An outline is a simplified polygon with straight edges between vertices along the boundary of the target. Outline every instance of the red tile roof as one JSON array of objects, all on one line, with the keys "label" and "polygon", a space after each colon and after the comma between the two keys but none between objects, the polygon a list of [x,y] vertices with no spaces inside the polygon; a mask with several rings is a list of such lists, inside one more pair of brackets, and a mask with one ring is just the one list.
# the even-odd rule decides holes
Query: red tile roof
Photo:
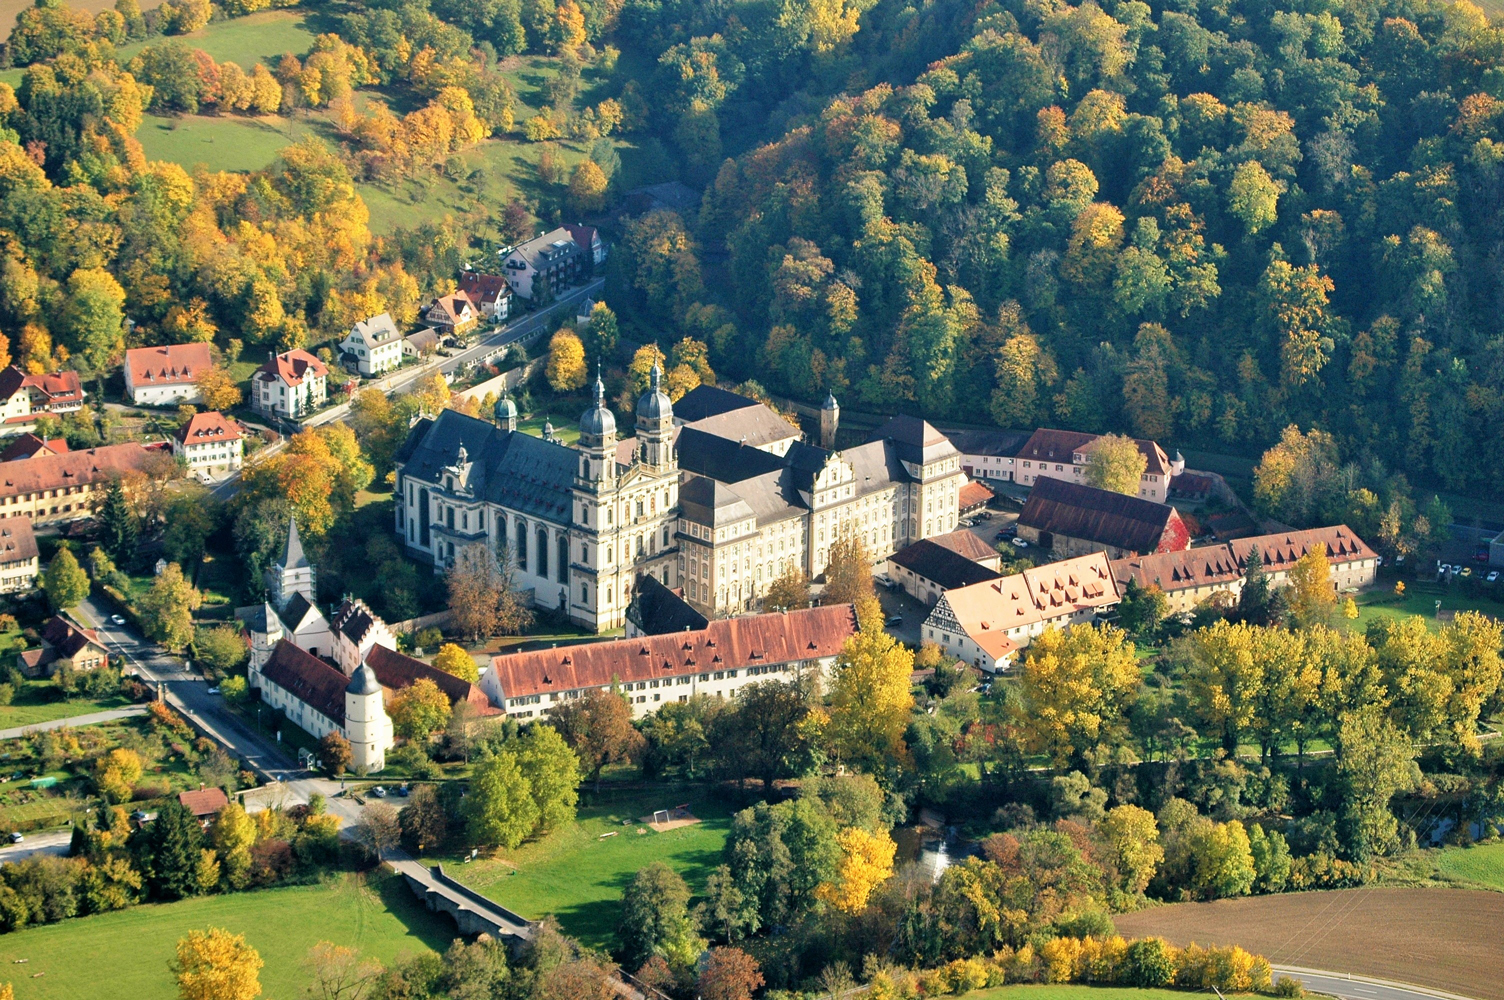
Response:
[{"label": "red tile roof", "polygon": [[1228,585],[1242,579],[1242,570],[1226,544],[1112,560],[1111,565],[1114,576],[1121,589],[1133,578],[1141,587],[1157,586],[1166,593],[1199,587]]},{"label": "red tile roof", "polygon": [[[1099,436],[1091,433],[1042,428],[1035,431],[1015,457],[1022,459],[1029,459],[1069,464],[1074,463],[1073,455],[1086,452]],[[1170,467],[1169,458],[1156,442],[1144,439],[1133,439],[1146,460],[1146,474],[1167,475]]]},{"label": "red tile roof", "polygon": [[437,321],[444,325],[453,326],[465,321],[459,316],[464,307],[471,306],[472,318],[475,311],[474,303],[464,291],[458,291],[450,295],[435,298],[426,315],[430,323]]},{"label": "red tile roof", "polygon": [[314,355],[302,349],[295,349],[273,356],[269,361],[258,369],[255,378],[264,381],[280,380],[291,386],[299,385],[308,377],[318,378],[328,376],[328,367]]},{"label": "red tile roof", "polygon": [[260,672],[265,679],[286,691],[293,697],[323,715],[337,725],[343,725],[345,714],[345,691],[350,681],[340,670],[328,664],[285,639],[280,639]]},{"label": "red tile roof", "polygon": [[492,303],[511,294],[511,289],[504,276],[487,274],[471,271],[461,272],[459,287],[473,303],[482,304]]},{"label": "red tile roof", "polygon": [[82,402],[84,396],[78,371],[65,370],[60,372],[27,376],[26,383],[28,388],[38,390],[46,397],[44,405],[53,406],[78,402]]},{"label": "red tile roof", "polygon": [[0,518],[0,564],[8,564],[28,561],[40,557],[30,517]]},{"label": "red tile roof", "polygon": [[847,639],[857,631],[853,606],[845,604],[712,621],[705,629],[494,656],[491,667],[506,698],[579,690],[651,679],[824,658],[837,655]]},{"label": "red tile roof", "polygon": [[973,561],[979,562],[999,558],[999,552],[971,530],[961,529],[948,533],[932,536],[929,540],[953,551]]},{"label": "red tile roof", "polygon": [[983,484],[975,482],[968,482],[961,489],[959,493],[959,510],[964,513],[977,508],[983,507],[993,499],[993,491]]},{"label": "red tile roof", "polygon": [[213,365],[209,343],[195,343],[131,349],[127,351],[125,363],[128,384],[132,386],[188,384],[194,383],[200,374]]},{"label": "red tile roof", "polygon": [[137,443],[126,443],[55,455],[39,454],[33,457],[0,464],[0,497],[24,495],[50,489],[92,484],[126,472],[141,470],[151,452]]},{"label": "red tile roof", "polygon": [[217,787],[212,787],[191,791],[186,791],[179,794],[179,802],[197,817],[201,819],[212,816],[221,808],[228,804],[228,799],[223,790]]},{"label": "red tile roof", "polygon": [[227,419],[218,411],[209,411],[196,414],[175,433],[177,440],[186,445],[201,444],[213,441],[227,441],[240,439],[242,435],[238,423]]},{"label": "red tile roof", "polygon": [[425,678],[431,680],[449,698],[451,706],[465,700],[473,705],[481,715],[496,714],[500,711],[493,707],[484,692],[469,682],[381,645],[375,645],[367,654],[364,661],[375,673],[378,681],[384,688],[397,691]]},{"label": "red tile roof", "polygon": [[1136,497],[1047,477],[1039,477],[1017,521],[1020,526],[1135,552],[1171,551],[1189,548],[1189,534],[1173,507]]},{"label": "red tile roof", "polygon": [[1329,563],[1336,564],[1376,558],[1376,553],[1344,523],[1334,526],[1240,538],[1230,541],[1229,545],[1240,569],[1245,571],[1248,559],[1255,548],[1259,551],[1265,573],[1288,571],[1296,561],[1317,546],[1324,546]]},{"label": "red tile roof", "polygon": [[39,454],[63,454],[69,451],[66,439],[60,438],[46,440],[29,432],[21,435],[0,453],[0,462],[6,462],[33,457]]}]

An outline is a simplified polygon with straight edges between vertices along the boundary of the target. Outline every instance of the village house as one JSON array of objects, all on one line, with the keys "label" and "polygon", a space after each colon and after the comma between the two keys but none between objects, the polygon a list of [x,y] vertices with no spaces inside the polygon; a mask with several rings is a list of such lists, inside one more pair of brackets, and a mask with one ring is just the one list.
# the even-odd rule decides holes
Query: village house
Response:
[{"label": "village house", "polygon": [[1179,614],[1193,611],[1197,604],[1218,592],[1225,592],[1235,599],[1240,594],[1243,583],[1243,573],[1227,544],[1178,551],[1138,555],[1112,560],[1112,570],[1120,589],[1125,589],[1130,579],[1145,589],[1156,587],[1165,594],[1167,614]]},{"label": "village house", "polygon": [[85,396],[78,372],[69,370],[39,375],[27,374],[18,367],[12,365],[0,372],[0,434],[24,434],[35,428],[37,419],[43,415],[59,416],[82,409]]},{"label": "village house", "polygon": [[137,443],[125,443],[60,454],[43,454],[0,464],[0,518],[30,517],[35,525],[76,520],[92,515],[96,496],[106,488],[110,480],[132,472],[145,472],[151,464],[154,455],[161,456],[166,445],[145,447]]},{"label": "village house", "polygon": [[567,228],[559,227],[501,253],[503,271],[514,295],[530,301],[556,294],[565,287],[575,283],[594,267],[590,251],[581,248]]},{"label": "village house", "polygon": [[944,651],[984,671],[995,673],[1008,669],[1016,653],[1048,628],[1065,628],[1094,621],[1098,615],[1120,602],[1120,593],[1105,554],[1098,552],[1057,562],[1001,578],[944,592],[922,625],[922,640],[938,644]]},{"label": "village house", "polygon": [[328,367],[310,352],[299,348],[279,354],[271,354],[267,363],[260,367],[251,378],[251,406],[258,412],[272,416],[296,419],[323,407],[327,398]]},{"label": "village house", "polygon": [[1057,558],[1066,558],[1095,551],[1106,551],[1109,558],[1188,549],[1191,535],[1176,509],[1162,503],[1053,478],[1041,478],[1036,482],[1017,521],[1017,535],[1022,540],[1050,551]]},{"label": "village house", "polygon": [[228,804],[228,799],[223,790],[217,787],[201,788],[197,790],[186,791],[179,793],[178,800],[198,821],[203,828],[207,829],[220,809]]},{"label": "village house", "polygon": [[135,405],[172,406],[202,402],[202,395],[196,380],[213,365],[209,343],[192,343],[139,348],[127,350],[124,365],[125,399]]},{"label": "village house", "polygon": [[1246,574],[1249,560],[1255,549],[1259,553],[1263,571],[1272,583],[1277,585],[1287,582],[1290,570],[1299,559],[1315,548],[1324,547],[1329,565],[1331,583],[1335,592],[1359,589],[1374,584],[1378,565],[1378,555],[1344,523],[1335,526],[1246,537],[1232,540],[1228,545],[1241,570]]},{"label": "village house", "polygon": [[566,224],[562,227],[568,232],[578,247],[587,254],[593,266],[598,266],[604,263],[607,255],[607,248],[596,227],[579,224]]},{"label": "village house", "polygon": [[482,273],[467,269],[460,273],[459,289],[479,311],[481,315],[498,323],[505,321],[510,314],[512,291],[505,276]]},{"label": "village house", "polygon": [[338,346],[347,367],[351,367],[363,376],[374,376],[400,366],[403,355],[403,338],[390,313],[384,313],[356,322],[347,336]]},{"label": "village house", "polygon": [[84,628],[60,615],[54,615],[45,625],[40,636],[40,647],[23,651],[19,655],[21,670],[28,678],[53,677],[60,670],[91,671],[108,665],[108,652],[93,629]]},{"label": "village house", "polygon": [[244,437],[238,424],[217,411],[195,413],[172,437],[173,454],[185,462],[190,472],[207,474],[226,473],[242,468]]},{"label": "village house", "polygon": [[953,549],[930,539],[922,539],[889,556],[887,563],[887,575],[912,597],[930,606],[937,604],[941,595],[950,590],[1000,578],[999,573],[966,557]]},{"label": "village house", "polygon": [[480,688],[513,719],[545,718],[554,708],[585,696],[589,691],[619,688],[628,699],[635,719],[648,715],[667,702],[684,702],[697,695],[729,699],[748,684],[806,676],[828,679],[839,652],[858,627],[853,606],[846,604],[712,621],[700,629],[495,656],[480,678]]},{"label": "village house", "polygon": [[441,343],[441,338],[437,331],[430,327],[411,334],[404,338],[402,344],[402,354],[405,359],[418,360],[430,357],[436,353]]},{"label": "village house", "polygon": [[39,570],[39,552],[31,522],[28,518],[0,519],[0,593],[18,593],[33,589]]},{"label": "village house", "polygon": [[425,321],[442,336],[463,336],[478,326],[480,314],[465,292],[459,291],[452,294],[435,298],[424,313]]},{"label": "village house", "polygon": [[70,451],[65,438],[44,439],[33,433],[27,432],[15,438],[0,454],[0,463],[35,457],[39,455],[59,455]]},{"label": "village house", "polygon": [[[1039,429],[1026,437],[1019,432],[982,430],[959,432],[951,436],[963,456],[963,468],[973,477],[997,480],[1032,487],[1040,479],[1053,478],[1079,484],[1084,484],[1089,451],[1099,436],[1094,434],[1050,429]],[[1184,459],[1178,454],[1172,461],[1159,445],[1150,440],[1134,439],[1147,467],[1141,476],[1138,497],[1160,503],[1166,502],[1172,477],[1184,471]]]}]

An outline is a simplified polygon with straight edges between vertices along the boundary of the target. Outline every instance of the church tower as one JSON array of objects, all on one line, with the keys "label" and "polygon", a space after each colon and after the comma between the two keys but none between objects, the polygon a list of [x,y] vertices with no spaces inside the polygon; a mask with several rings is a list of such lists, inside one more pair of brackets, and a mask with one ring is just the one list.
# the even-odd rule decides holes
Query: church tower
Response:
[{"label": "church tower", "polygon": [[384,754],[394,743],[393,725],[384,708],[382,688],[369,664],[362,664],[355,671],[345,690],[345,736],[351,745],[353,765],[370,773],[382,770],[385,763]]},{"label": "church tower", "polygon": [[827,398],[821,408],[820,413],[820,447],[829,450],[834,450],[839,419],[839,406],[832,393],[828,393]]},{"label": "church tower", "polygon": [[635,409],[637,437],[640,443],[638,456],[641,461],[656,472],[665,472],[673,465],[673,408],[669,398],[661,388],[662,370],[656,360],[650,374],[650,384],[648,389],[640,398]]},{"label": "church tower", "polygon": [[515,404],[508,393],[504,392],[494,405],[494,411],[495,421],[502,430],[509,432],[516,432],[518,422],[518,412]]},{"label": "church tower", "polygon": [[581,417],[578,450],[580,454],[577,483],[600,492],[614,488],[616,476],[616,458],[617,430],[615,417],[605,403],[604,385],[598,373],[594,386],[594,403]]},{"label": "church tower", "polygon": [[271,604],[280,611],[294,594],[302,593],[310,603],[316,604],[315,570],[305,555],[298,533],[294,517],[290,522],[287,544],[281,560],[267,569],[265,577]]}]

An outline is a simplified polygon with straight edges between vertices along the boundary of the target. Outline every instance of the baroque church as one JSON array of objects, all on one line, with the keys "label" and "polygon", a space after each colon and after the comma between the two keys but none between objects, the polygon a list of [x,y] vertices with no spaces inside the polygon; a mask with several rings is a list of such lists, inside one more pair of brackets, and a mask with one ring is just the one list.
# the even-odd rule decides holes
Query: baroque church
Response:
[{"label": "baroque church", "polygon": [[766,404],[711,386],[699,386],[674,405],[664,391],[662,371],[656,364],[634,412],[635,435],[621,437],[598,375],[575,447],[557,442],[549,425],[541,438],[519,431],[516,405],[507,397],[497,402],[494,423],[449,410],[417,419],[396,456],[395,530],[408,552],[443,573],[466,547],[479,544],[512,560],[515,584],[540,607],[563,610],[575,624],[601,632],[624,626],[637,581],[647,576],[676,591],[709,618],[756,611],[767,585],[795,566],[815,580],[824,573],[831,543],[848,534],[859,535],[875,564],[913,541],[954,530],[959,519],[959,490],[966,480],[957,450],[932,425],[912,417],[894,417],[856,447],[835,450],[840,408],[832,396],[819,413],[819,445],[806,443],[800,430]]}]

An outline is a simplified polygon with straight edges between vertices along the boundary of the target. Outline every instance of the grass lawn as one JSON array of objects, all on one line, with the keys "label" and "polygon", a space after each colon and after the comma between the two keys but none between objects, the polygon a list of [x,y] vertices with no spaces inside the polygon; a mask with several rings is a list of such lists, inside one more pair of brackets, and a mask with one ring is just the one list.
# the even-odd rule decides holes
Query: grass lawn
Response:
[{"label": "grass lawn", "polygon": [[[192,48],[202,49],[217,62],[233,61],[248,71],[258,62],[265,62],[271,69],[284,53],[291,52],[301,58],[311,47],[316,34],[307,26],[302,12],[289,10],[274,10],[213,23],[195,33],[176,38]],[[127,62],[149,44],[160,43],[167,39],[155,38],[119,47],[117,53],[122,63]]]},{"label": "grass lawn", "polygon": [[147,114],[136,134],[148,160],[175,162],[190,170],[197,164],[203,163],[213,170],[246,171],[263,169],[272,163],[281,149],[321,130],[318,120],[271,117],[210,116],[200,115],[169,117]]},{"label": "grass lawn", "polygon": [[1479,846],[1446,848],[1436,856],[1436,865],[1438,872],[1447,878],[1497,890],[1504,891],[1504,843],[1494,843]]},{"label": "grass lawn", "polygon": [[[302,963],[308,949],[323,939],[358,948],[362,954],[386,963],[401,955],[443,950],[456,934],[448,916],[430,913],[415,899],[400,876],[374,874],[368,877],[344,875],[324,885],[256,891],[138,907],[122,912],[76,919],[7,935],[0,939],[0,962],[8,970],[24,968],[25,974],[11,974],[17,1000],[68,1000],[105,995],[146,1000],[171,1000],[178,995],[168,967],[178,939],[191,930],[219,927],[245,935],[266,963],[260,975],[264,996],[282,998],[303,996],[309,979]],[[10,964],[21,957],[30,960],[23,967]]]},{"label": "grass lawn", "polygon": [[[637,822],[641,816],[682,803],[691,792],[668,789],[646,796],[639,790],[612,791],[607,785],[596,804],[582,805],[592,795],[584,793],[578,821],[538,842],[466,865],[454,856],[429,860],[445,862],[447,872],[529,919],[555,914],[565,931],[593,947],[613,944],[621,893],[638,870],[653,861],[664,861],[684,876],[694,891],[702,891],[706,879],[718,863],[729,831],[731,810],[703,799],[690,798],[691,810],[703,822],[658,834]],[[602,833],[617,834],[602,840]]]},{"label": "grass lawn", "polygon": [[1465,595],[1459,587],[1446,588],[1439,585],[1425,585],[1408,582],[1405,597],[1397,599],[1391,589],[1376,589],[1355,595],[1360,617],[1347,623],[1350,629],[1361,632],[1365,630],[1370,622],[1379,619],[1403,619],[1418,615],[1426,619],[1431,628],[1437,628],[1436,603],[1439,599],[1443,611],[1459,611],[1474,610],[1498,617],[1504,617],[1504,604],[1489,597],[1472,598]]},{"label": "grass lawn", "polygon": [[11,704],[0,708],[0,729],[11,729],[69,717],[89,714],[127,706],[131,703],[120,695],[95,700],[81,695],[69,700],[53,699],[56,688],[50,683],[28,682],[22,690],[17,692]]}]

